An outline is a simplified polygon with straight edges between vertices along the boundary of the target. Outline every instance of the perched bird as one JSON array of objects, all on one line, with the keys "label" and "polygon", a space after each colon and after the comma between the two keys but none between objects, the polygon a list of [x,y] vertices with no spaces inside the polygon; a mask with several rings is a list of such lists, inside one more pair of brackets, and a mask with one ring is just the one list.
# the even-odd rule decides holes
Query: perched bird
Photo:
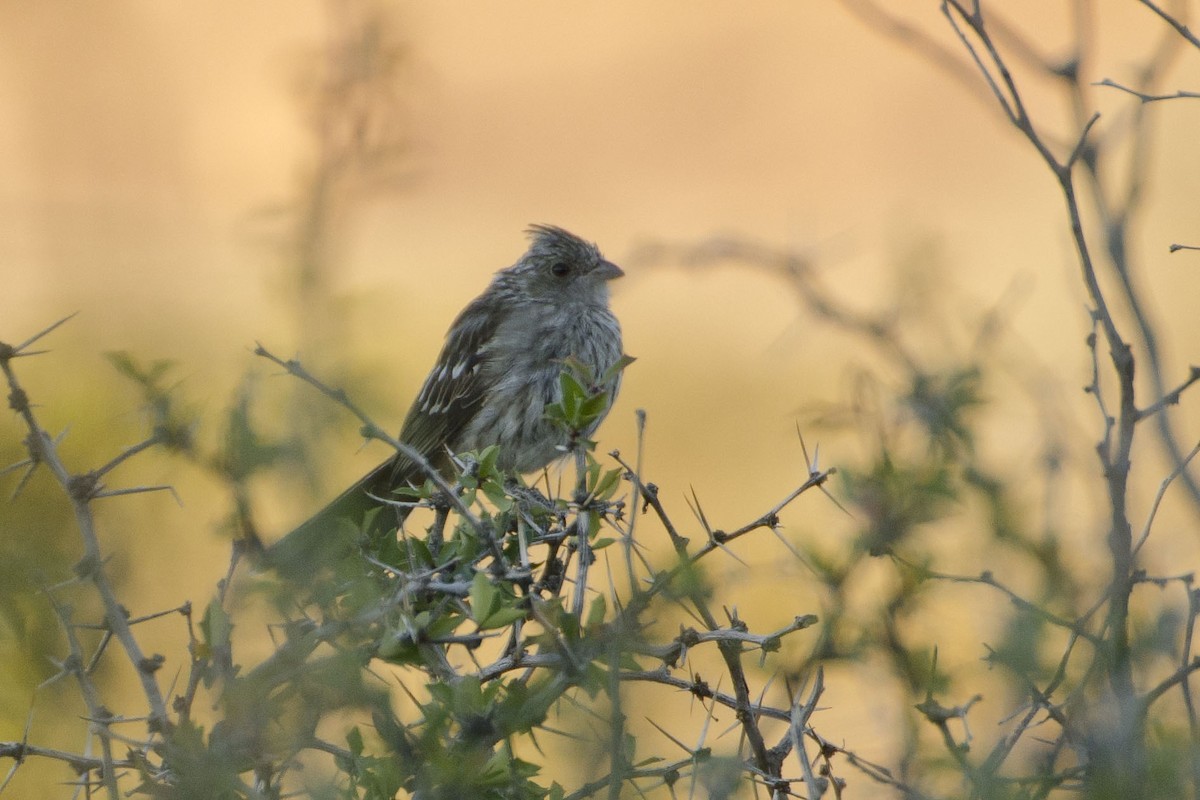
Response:
[{"label": "perched bird", "polygon": [[[622,358],[621,326],[609,308],[608,282],[625,273],[603,257],[597,246],[555,226],[535,225],[530,228],[531,247],[513,266],[497,272],[488,288],[461,312],[447,333],[444,346],[403,423],[398,440],[416,450],[443,473],[450,467],[450,454],[499,445],[498,465],[509,472],[536,472],[567,453],[568,432],[545,416],[546,405],[561,400],[560,376],[566,359],[574,358],[599,379]],[[422,484],[426,477],[417,464],[399,452],[376,468],[267,551],[268,561],[291,573],[312,566],[332,548],[343,549],[347,543],[335,541],[339,518],[358,523],[396,488]],[[602,387],[612,403],[619,387],[619,374]],[[377,518],[393,524],[401,518],[385,507]],[[590,436],[602,417],[584,434]]]}]

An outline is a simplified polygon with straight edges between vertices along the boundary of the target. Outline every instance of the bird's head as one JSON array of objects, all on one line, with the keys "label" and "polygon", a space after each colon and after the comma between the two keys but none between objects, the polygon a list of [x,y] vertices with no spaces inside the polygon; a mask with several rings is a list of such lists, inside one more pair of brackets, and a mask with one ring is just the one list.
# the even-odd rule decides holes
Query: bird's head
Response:
[{"label": "bird's head", "polygon": [[505,271],[509,276],[519,279],[529,299],[563,303],[606,304],[608,295],[608,282],[625,274],[620,268],[604,258],[597,246],[558,227],[547,225],[533,225],[528,229],[532,244],[516,265]]}]

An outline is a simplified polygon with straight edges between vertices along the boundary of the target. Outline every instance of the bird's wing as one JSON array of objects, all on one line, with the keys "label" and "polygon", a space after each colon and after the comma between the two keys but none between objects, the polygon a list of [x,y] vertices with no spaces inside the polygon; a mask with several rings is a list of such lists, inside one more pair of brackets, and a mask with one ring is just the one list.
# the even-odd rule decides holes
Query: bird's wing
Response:
[{"label": "bird's wing", "polygon": [[[435,464],[444,463],[445,448],[453,445],[482,405],[490,389],[483,365],[497,328],[507,314],[507,304],[498,303],[486,293],[465,308],[450,329],[437,362],[427,377],[402,426],[399,441],[414,448]],[[392,475],[392,487],[420,481],[424,478],[408,458],[398,455]]]},{"label": "bird's wing", "polygon": [[[445,448],[452,445],[482,404],[489,390],[481,367],[496,328],[507,313],[504,308],[481,297],[467,307],[452,326],[440,356],[408,413],[399,439],[439,467],[445,465]],[[354,539],[337,535],[346,531],[338,520],[345,519],[359,526],[368,511],[381,505],[377,498],[388,498],[392,489],[411,483],[420,484],[425,477],[412,461],[400,452],[346,490],[323,509],[270,548],[266,559],[283,575],[303,577],[313,564],[330,563],[353,547]],[[368,529],[376,535],[384,532],[407,512],[399,510],[394,514],[378,514]]]}]

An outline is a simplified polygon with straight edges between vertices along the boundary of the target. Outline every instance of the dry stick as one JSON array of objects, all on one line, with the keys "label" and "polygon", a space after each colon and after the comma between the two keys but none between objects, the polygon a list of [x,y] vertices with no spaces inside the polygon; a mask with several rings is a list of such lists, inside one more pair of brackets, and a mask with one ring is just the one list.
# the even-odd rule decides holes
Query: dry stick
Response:
[{"label": "dry stick", "polygon": [[[193,704],[201,683],[209,677],[208,669],[212,662],[231,658],[231,654],[214,652],[214,648],[201,648],[200,643],[195,634],[191,602],[187,602],[176,610],[185,617],[188,633],[188,648],[190,659],[187,684],[182,694],[175,698],[175,708],[179,714],[180,721],[185,724],[190,723]],[[223,579],[219,582],[216,601],[219,608],[223,609],[234,573],[242,555],[245,544],[244,538],[231,543],[230,561]]]},{"label": "dry stick", "polygon": [[808,800],[817,800],[824,794],[827,784],[817,778],[813,771],[811,762],[803,745],[803,735],[809,724],[811,717],[816,710],[818,701],[824,690],[823,668],[818,666],[808,700],[801,706],[798,696],[792,705],[789,730],[792,742],[792,748],[800,764],[805,784],[808,790]]},{"label": "dry stick", "polygon": [[[737,716],[754,755],[756,766],[769,776],[773,774],[766,744],[751,712],[750,690],[740,658],[742,645],[732,642],[718,642],[718,648],[732,680],[738,704]],[[767,524],[768,519],[774,519],[781,509],[804,492],[826,481],[828,473],[810,476],[803,486],[790,494],[784,502],[776,506],[754,524],[748,525],[730,535],[718,537],[710,535],[707,543],[695,554],[688,558],[688,563],[692,564],[726,542]],[[694,593],[691,597],[692,604],[710,631],[719,627],[712,613],[700,595]],[[663,513],[655,492],[653,505],[656,512]],[[677,539],[677,535],[672,537],[673,541]]]},{"label": "dry stick", "polygon": [[[697,608],[712,630],[704,632],[691,631],[680,634],[680,639],[686,638],[689,644],[717,642],[722,650],[734,649],[730,671],[737,686],[740,673],[740,690],[736,696],[714,692],[700,682],[692,682],[674,678],[663,669],[656,672],[620,672],[613,668],[612,672],[621,681],[632,680],[657,682],[686,690],[698,697],[709,698],[736,711],[745,731],[753,746],[758,717],[765,716],[788,720],[787,712],[750,702],[749,693],[738,657],[743,644],[750,643],[762,648],[789,633],[812,624],[816,619],[811,615],[799,616],[788,625],[763,636],[756,636],[730,628],[715,628],[715,621],[705,608]],[[560,654],[509,655],[479,671],[480,680],[489,680],[512,669],[532,669],[536,667],[561,668],[572,655],[568,649],[560,647]],[[613,452],[613,456],[628,472],[628,478],[658,510],[684,560],[688,559],[683,537],[678,535],[653,491],[648,491],[632,469]],[[611,774],[595,785],[594,791],[606,787],[613,794],[622,783],[638,776],[642,772],[622,763],[622,757],[613,757]],[[799,491],[790,493],[787,499],[754,523],[738,530],[739,535],[768,524],[785,505],[798,497]],[[656,594],[653,588],[639,595],[622,610],[632,618],[643,605],[645,597]],[[678,638],[676,643],[655,649],[648,654],[664,659],[678,653],[683,645]],[[772,760],[760,758],[754,771],[778,781]],[[806,489],[823,482],[823,475],[813,475]],[[619,734],[623,727],[616,723],[614,737]],[[704,548],[701,554],[712,552],[715,547]]]},{"label": "dry stick", "polygon": [[[1197,618],[1200,614],[1200,593],[1188,587],[1189,610],[1181,659],[1185,665],[1190,661]],[[1186,677],[1179,682],[1187,714],[1190,734],[1194,753],[1200,751],[1200,725],[1191,691],[1190,678]],[[1200,796],[1200,759],[1192,758],[1191,762],[1193,786],[1193,796]]]},{"label": "dry stick", "polygon": [[1193,672],[1200,671],[1200,656],[1196,656],[1184,663],[1170,675],[1146,693],[1141,700],[1141,714],[1145,715],[1149,711],[1149,707],[1159,698],[1179,683],[1186,682]]},{"label": "dry stick", "polygon": [[[1088,135],[1099,114],[1088,119],[1068,160],[1060,162],[1036,130],[1024,106],[1017,86],[985,27],[983,15],[978,2],[969,13],[958,0],[943,0],[942,9],[952,28],[972,57],[1013,124],[1034,147],[1054,174],[1066,202],[1073,240],[1095,317],[1102,329],[1119,386],[1119,400],[1115,443],[1108,447],[1100,447],[1098,453],[1107,480],[1110,503],[1109,548],[1113,563],[1108,625],[1112,639],[1106,653],[1109,681],[1123,711],[1121,730],[1131,736],[1137,723],[1130,714],[1128,701],[1135,696],[1128,631],[1129,599],[1133,568],[1132,533],[1126,505],[1131,450],[1138,413],[1135,403],[1134,360],[1129,344],[1121,337],[1098,280],[1083,226],[1072,173],[1074,165],[1086,151]],[[969,28],[987,53],[987,63],[960,25],[960,21]],[[989,63],[1001,77],[999,83],[993,78]]]},{"label": "dry stick", "polygon": [[[647,506],[653,508],[670,538],[680,561],[675,567],[656,576],[655,585],[662,586],[712,552],[723,547],[724,543],[768,524],[787,505],[809,489],[822,486],[831,472],[812,473],[805,483],[753,524],[741,527],[734,535],[708,531],[708,542],[692,556],[687,553],[688,539],[679,534],[659,499],[657,485],[644,483],[615,452],[611,454],[627,471],[627,478],[640,487]],[[718,646],[734,678],[741,710],[750,706],[748,690],[740,663],[736,657],[741,645],[734,642],[723,641]],[[697,597],[693,596],[692,600],[703,624],[711,630],[718,630],[718,625],[706,607],[702,608]],[[755,728],[752,744],[757,740],[756,756],[761,756],[761,768],[766,769],[766,748]],[[644,606],[653,590],[631,599],[631,610]],[[743,715],[739,709],[739,718],[747,729],[753,729],[752,717]],[[802,628],[811,623],[802,623],[798,617],[795,624]],[[742,675],[741,684],[737,680],[737,675]]]},{"label": "dry stick", "polygon": [[[1150,375],[1155,393],[1165,394],[1155,333],[1132,281],[1126,258],[1125,231],[1142,195],[1144,165],[1150,138],[1142,121],[1146,117],[1139,110],[1133,124],[1131,157],[1126,160],[1125,203],[1117,212],[1111,210],[1093,151],[1082,162],[1089,177],[1093,196],[1108,236],[1110,256],[1122,290],[1130,306],[1147,351]],[[912,36],[904,20],[864,0],[844,0],[843,4],[866,21],[928,60],[946,75],[956,80],[962,80],[960,66],[952,59],[930,51],[925,42]],[[1078,44],[1075,53],[1058,67],[1041,57],[1032,56],[1028,43],[1007,26],[1001,25],[1000,31],[1029,66],[1070,83],[1078,122],[1083,126],[1083,101],[1078,66],[1086,59]],[[1162,43],[1146,60],[1139,72],[1139,81],[1148,87],[1165,72],[1179,38],[1165,34]],[[987,69],[955,25],[956,31],[1009,119],[1028,135],[1033,132],[1023,128]],[[1168,418],[1164,416],[1157,420],[1159,437],[1174,463],[1182,463],[1182,452]],[[1186,27],[1153,3],[1143,0],[1143,4],[1163,18],[1185,38],[1195,44],[1197,40]],[[1200,484],[1185,471],[1181,479],[1194,503],[1200,506]],[[982,28],[980,4],[975,1],[971,15],[957,2],[952,5],[962,14],[977,20]],[[1134,90],[1127,90],[1146,100],[1161,97]],[[1076,41],[1082,41],[1086,21],[1076,20],[1080,33]],[[1074,4],[1080,15],[1087,9],[1083,4]],[[1039,146],[1039,150],[1045,159],[1050,151]],[[989,23],[996,25],[999,20],[992,18]],[[979,93],[972,91],[970,96],[978,98]],[[951,6],[943,3],[944,13]],[[1101,83],[1124,89],[1110,82]],[[1172,253],[1182,246],[1171,246]]]},{"label": "dry stick", "polygon": [[1133,549],[1135,555],[1138,553],[1148,538],[1161,503],[1170,485],[1200,452],[1200,442],[1198,442],[1182,461],[1160,484],[1153,501],[1141,534]]},{"label": "dry stick", "polygon": [[[1124,158],[1124,181],[1112,181],[1110,175],[1103,175],[1097,149],[1081,162],[1090,187],[1090,193],[1104,233],[1103,242],[1108,253],[1111,269],[1118,279],[1117,286],[1126,302],[1146,355],[1146,365],[1152,392],[1165,399],[1171,394],[1166,387],[1157,333],[1133,276],[1129,254],[1129,228],[1142,207],[1153,133],[1150,124],[1153,118],[1148,112],[1146,105],[1159,81],[1166,73],[1182,41],[1172,33],[1164,31],[1159,45],[1146,56],[1136,70],[1138,89],[1130,90],[1144,98],[1133,110],[1125,137],[1128,142],[1128,157]],[[1183,451],[1169,416],[1162,414],[1155,420],[1158,437],[1173,464],[1182,464]],[[1084,102],[1083,85],[1077,73],[1072,75],[1071,94],[1075,101],[1077,119],[1082,123]],[[1200,507],[1200,483],[1186,470],[1180,478],[1193,505]],[[1124,185],[1116,202],[1110,199],[1109,187]]]},{"label": "dry stick", "polygon": [[590,548],[590,511],[586,506],[587,494],[586,490],[587,478],[586,454],[580,445],[575,451],[576,485],[574,492],[577,510],[574,522],[577,534],[577,563],[572,608],[577,621],[583,618],[589,570],[593,555]]},{"label": "dry stick", "polygon": [[59,457],[55,442],[39,424],[11,366],[11,360],[23,354],[25,348],[63,323],[65,319],[56,323],[15,348],[0,342],[0,367],[10,388],[10,404],[23,419],[30,434],[27,440],[32,460],[45,464],[68,495],[84,546],[84,556],[79,567],[83,575],[92,581],[104,605],[106,620],[134,666],[150,709],[148,724],[151,733],[167,733],[171,726],[165,702],[154,675],[158,663],[146,657],[133,634],[124,609],[118,600],[105,570],[90,506],[91,495],[81,490],[79,478],[69,472]]},{"label": "dry stick", "polygon": [[631,766],[626,755],[625,739],[626,733],[626,717],[622,707],[622,691],[620,675],[620,637],[614,637],[608,644],[608,693],[610,700],[610,731],[609,754],[610,767],[609,800],[620,800],[621,789]]},{"label": "dry stick", "polygon": [[[766,774],[771,774],[771,764],[762,734],[757,725],[756,716],[750,710],[753,704],[750,697],[748,681],[741,660],[741,644],[724,640],[717,642],[718,650],[726,665],[726,669],[733,683],[737,704],[736,716],[752,752],[755,766]],[[705,599],[700,591],[693,591],[688,594],[693,607],[709,630],[716,630],[719,626]]]},{"label": "dry stick", "polygon": [[[1120,693],[1133,690],[1128,668],[1126,632],[1128,589],[1132,566],[1131,534],[1124,508],[1129,446],[1137,413],[1132,401],[1133,360],[1128,347],[1119,336],[1098,285],[1082,232],[1070,169],[1087,152],[1086,164],[1091,168],[1091,150],[1084,151],[1086,134],[1095,121],[1094,116],[1087,122],[1070,159],[1062,165],[1053,156],[1031,124],[1015,85],[984,27],[980,4],[974,1],[970,12],[957,0],[945,0],[941,8],[1010,121],[1025,135],[1055,172],[1068,204],[1073,234],[1079,254],[1086,284],[1096,309],[1095,316],[1103,325],[1113,362],[1121,382],[1121,413],[1115,450],[1107,436],[1100,454],[1109,482],[1113,516],[1110,544],[1114,562],[1114,581],[1108,593],[1115,598],[1110,608],[1108,624],[1114,631],[1112,657],[1114,687]],[[959,26],[958,18],[969,26],[989,53],[990,61],[1002,78],[998,83],[980,55]],[[1165,19],[1192,43],[1197,43],[1186,29],[1151,3],[1142,2]],[[1000,89],[1002,83],[1008,94]]]},{"label": "dry stick", "polygon": [[[637,520],[641,516],[638,512],[641,499],[641,484],[637,481],[632,482],[633,491],[629,506],[630,512],[627,532],[623,539],[623,546],[629,585],[628,590],[631,596],[636,595],[640,590],[633,562],[633,557]],[[637,409],[635,413],[636,419],[636,435],[635,474],[640,474],[643,468],[644,448],[647,415],[644,409]]]},{"label": "dry stick", "polygon": [[1113,88],[1124,92],[1138,98],[1143,103],[1147,103],[1178,99],[1200,99],[1200,93],[1189,91],[1179,90],[1172,94],[1153,94],[1142,92],[1106,78],[1091,84],[1095,86]]},{"label": "dry stick", "polygon": [[964,575],[941,572],[918,566],[892,553],[891,559],[928,579],[954,583],[977,584],[988,586],[996,589],[1008,597],[1015,606],[1039,616],[1045,622],[1075,634],[1098,647],[1102,644],[1099,636],[1088,632],[1083,626],[1094,611],[1090,611],[1077,620],[1068,620],[1049,611],[1028,600],[996,579],[990,571],[975,575]]},{"label": "dry stick", "polygon": [[[628,464],[615,451],[609,454],[626,470],[626,475],[634,484],[647,506],[653,509],[666,531],[677,554],[682,558],[696,561],[727,543],[763,527],[773,527],[778,521],[778,514],[805,492],[825,484],[831,475],[835,474],[836,468],[811,473],[807,480],[757,519],[731,532],[712,531],[706,544],[690,557],[687,552],[688,538],[681,535],[667,513],[659,497],[659,489],[654,483],[644,483]],[[636,507],[632,513],[638,513]]]},{"label": "dry stick", "polygon": [[45,592],[63,628],[68,644],[69,656],[60,669],[74,675],[88,710],[89,729],[99,737],[101,752],[100,779],[111,800],[118,800],[119,792],[116,780],[112,747],[112,734],[109,724],[113,716],[104,706],[96,687],[85,670],[83,651],[72,622],[69,609],[63,607],[50,592]]},{"label": "dry stick", "polygon": [[1156,402],[1139,411],[1139,419],[1159,414],[1169,406],[1178,404],[1182,393],[1195,383],[1200,380],[1200,367],[1190,366],[1189,377],[1174,388],[1167,392]]},{"label": "dry stick", "polygon": [[133,769],[135,766],[132,762],[124,760],[105,761],[105,759],[80,755],[72,752],[20,742],[0,742],[0,758],[11,758],[18,762],[30,757],[46,758],[64,762],[79,774],[94,771],[103,771],[109,768]]},{"label": "dry stick", "polygon": [[[640,477],[618,456],[613,456],[627,471],[627,477],[637,485],[647,504],[654,509],[667,532],[681,562],[667,573],[665,580],[722,546],[727,541],[773,523],[781,510],[804,492],[825,482],[828,476],[828,472],[811,474],[807,481],[784,500],[754,522],[737,530],[732,534],[723,534],[719,537],[711,530],[706,543],[694,556],[687,553],[687,539],[679,534],[659,500],[657,487],[642,482]],[[734,685],[736,715],[753,753],[754,764],[763,774],[777,777],[761,732],[757,726],[756,718],[760,712],[750,698],[748,682],[741,661],[741,642],[722,639],[716,643]],[[702,597],[695,592],[688,597],[703,623],[710,631],[720,630],[719,625]]]},{"label": "dry stick", "polygon": [[690,693],[699,698],[712,700],[716,703],[735,711],[739,716],[744,714],[784,721],[790,721],[789,712],[770,706],[766,706],[755,703],[743,704],[737,697],[709,688],[706,683],[674,677],[664,670],[648,671],[626,671],[621,673],[621,681],[649,682],[673,687]]},{"label": "dry stick", "polygon": [[[574,491],[576,510],[575,518],[577,563],[572,604],[572,613],[578,621],[583,619],[589,570],[592,558],[590,546],[590,511],[588,507],[586,452],[580,444],[575,450],[576,484]],[[624,716],[621,710],[619,682],[616,677],[617,664],[615,658],[617,643],[612,643],[614,658],[609,665],[611,682],[609,688],[612,733],[609,750],[611,768],[606,780],[610,798],[618,798],[621,786],[627,774],[626,762],[622,755],[623,749]],[[506,656],[500,660],[505,664],[497,670],[498,661],[486,670],[480,670],[480,675],[497,676],[508,669],[521,666],[531,670],[537,656]],[[562,655],[561,664],[574,660],[574,655],[562,638],[554,637]],[[532,614],[549,630],[554,629],[540,618],[535,607]]]},{"label": "dry stick", "polygon": [[1200,48],[1200,38],[1193,34],[1187,26],[1180,22],[1172,15],[1164,11],[1151,0],[1139,0],[1142,4],[1148,8],[1170,25],[1177,33],[1196,48]]},{"label": "dry stick", "polygon": [[[630,782],[644,778],[657,778],[665,780],[672,777],[678,777],[678,773],[685,768],[695,765],[695,758],[686,758],[670,763],[656,766],[631,769],[625,777]],[[563,800],[583,800],[596,794],[610,784],[611,776],[606,775],[585,784],[570,794],[565,796]],[[638,795],[645,796],[640,790]]]},{"label": "dry stick", "polygon": [[[1057,163],[1026,113],[1015,84],[984,30],[982,11],[978,2],[973,2],[971,13],[958,1],[948,0],[941,7],[1011,123],[1022,132],[1060,177],[1063,167],[1070,168],[1084,153],[1084,139],[1096,116],[1086,122],[1082,118],[1082,101],[1078,71],[1042,64],[1043,71],[1072,82],[1075,104],[1084,132],[1066,166]],[[1139,122],[1145,117],[1139,114],[1134,138],[1133,157],[1129,159],[1126,201],[1120,212],[1112,212],[1104,191],[1104,182],[1099,180],[1093,150],[1087,149],[1088,158],[1080,158],[1091,181],[1092,191],[1107,229],[1122,235],[1109,237],[1114,246],[1110,247],[1110,253],[1123,293],[1132,309],[1150,360],[1150,371],[1154,390],[1161,395],[1165,394],[1154,332],[1132,282],[1124,254],[1124,231],[1141,195],[1141,166],[1145,163],[1148,138]],[[975,32],[989,52],[991,61],[1003,78],[1004,92],[955,21],[952,8]],[[1164,37],[1164,44],[1150,57],[1142,73],[1142,81],[1148,85],[1163,72],[1163,67],[1170,58],[1171,37]],[[1175,464],[1182,462],[1182,452],[1166,417],[1158,417],[1159,436]],[[1200,485],[1187,473],[1182,473],[1182,480],[1193,500],[1200,504]],[[1155,11],[1191,41],[1188,29],[1148,1],[1143,4]],[[895,20],[873,6],[871,16],[881,20],[885,30],[894,30]],[[956,79],[960,76],[945,59],[930,59],[945,72]],[[1008,36],[1020,47],[1028,47],[1019,37],[1012,33]],[[1077,66],[1084,56],[1077,52],[1070,61]],[[902,35],[899,40],[912,48],[912,42]],[[1086,260],[1085,270],[1091,270],[1090,258]],[[1093,281],[1088,281],[1088,289],[1093,290]],[[1040,60],[1031,60],[1035,67]]]},{"label": "dry stick", "polygon": [[980,90],[977,83],[969,78],[963,69],[964,65],[958,55],[938,39],[926,33],[897,14],[892,13],[873,0],[842,0],[841,5],[867,25],[878,29],[891,40],[900,42],[912,51],[920,53],[922,57],[936,65],[947,76],[959,82],[961,88],[977,101],[984,103],[990,99]]}]

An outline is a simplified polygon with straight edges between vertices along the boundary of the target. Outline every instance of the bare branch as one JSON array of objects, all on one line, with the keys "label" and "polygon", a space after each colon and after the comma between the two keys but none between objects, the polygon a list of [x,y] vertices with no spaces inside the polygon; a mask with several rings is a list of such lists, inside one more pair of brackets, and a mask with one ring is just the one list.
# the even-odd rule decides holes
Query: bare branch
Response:
[{"label": "bare branch", "polygon": [[1106,78],[1091,85],[1114,88],[1136,97],[1143,103],[1147,103],[1178,99],[1200,99],[1200,92],[1195,92],[1180,90],[1172,94],[1152,94],[1139,91]]},{"label": "bare branch", "polygon": [[[29,338],[23,342],[11,348],[7,357],[16,357],[24,355],[32,355],[32,353],[27,352],[27,348],[31,345],[55,330],[62,325],[74,318],[79,312],[77,311],[62,318]],[[0,357],[4,357],[5,347],[7,346],[0,345]]]},{"label": "bare branch", "polygon": [[1200,452],[1200,443],[1197,443],[1178,466],[1161,482],[1153,501],[1141,534],[1132,549],[1136,555],[1139,552],[1149,536],[1163,498],[1167,490],[1176,478],[1188,467],[1191,462]]},{"label": "bare branch", "polygon": [[818,778],[815,774],[803,742],[805,732],[809,727],[810,720],[817,707],[817,703],[824,691],[824,679],[823,668],[818,667],[806,702],[801,706],[798,697],[793,701],[790,718],[789,731],[793,750],[801,766],[803,778],[808,791],[808,798],[815,800],[823,796],[828,784],[827,780]]},{"label": "bare branch", "polygon": [[1148,8],[1168,24],[1182,37],[1194,47],[1200,49],[1200,38],[1193,34],[1188,26],[1179,21],[1176,17],[1165,11],[1152,0],[1139,0],[1140,3]]},{"label": "bare branch", "polygon": [[[104,605],[107,621],[135,669],[150,708],[150,729],[152,733],[165,733],[171,726],[163,696],[154,676],[154,669],[147,667],[152,662],[143,652],[128,623],[126,611],[119,602],[105,570],[89,502],[89,491],[79,491],[79,476],[72,475],[59,458],[56,443],[38,422],[7,357],[0,357],[0,367],[10,388],[10,397],[21,398],[14,406],[29,431],[28,441],[32,459],[46,465],[69,498],[84,547],[83,571],[94,585]],[[0,344],[0,352],[9,353],[20,350],[61,325],[69,317],[51,326],[15,349]]]}]

